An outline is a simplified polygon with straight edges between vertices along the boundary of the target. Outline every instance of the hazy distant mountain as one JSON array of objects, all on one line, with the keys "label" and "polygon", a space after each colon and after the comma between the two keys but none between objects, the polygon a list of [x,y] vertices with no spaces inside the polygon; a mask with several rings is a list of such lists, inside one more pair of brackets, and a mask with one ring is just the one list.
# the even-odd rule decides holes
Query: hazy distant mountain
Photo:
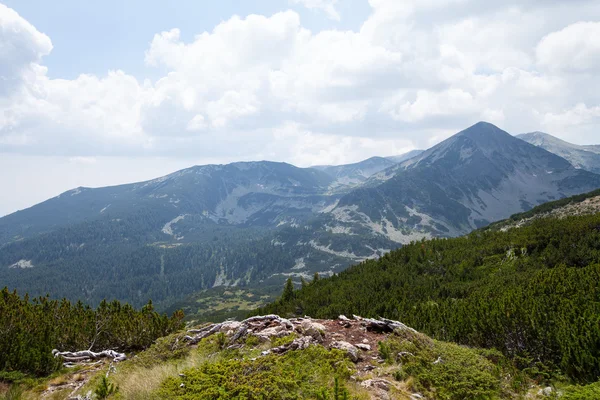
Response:
[{"label": "hazy distant mountain", "polygon": [[363,182],[376,173],[396,164],[395,162],[383,157],[373,157],[356,163],[336,166],[316,166],[312,168],[325,172],[335,180],[335,186],[355,186]]},{"label": "hazy distant mountain", "polygon": [[157,305],[167,306],[194,292],[218,286],[255,286],[279,285],[288,277],[309,278],[316,272],[326,276],[342,270],[354,262],[379,256],[402,244],[425,237],[458,235],[546,201],[600,188],[600,176],[574,167],[564,159],[514,137],[490,124],[479,123],[437,145],[398,164],[388,158],[375,157],[350,165],[298,168],[285,163],[253,162],[192,167],[151,181],[98,189],[78,188],[22,211],[0,218],[0,284],[36,295],[48,293],[94,303],[104,298],[116,298],[140,305],[152,298]]},{"label": "hazy distant mountain", "polygon": [[423,150],[416,149],[403,154],[398,155],[394,156],[389,156],[385,158],[387,159],[394,162],[395,163],[400,163],[410,159],[419,155],[425,151]]},{"label": "hazy distant mountain", "polygon": [[533,132],[515,136],[527,142],[544,149],[559,156],[564,158],[577,168],[584,169],[596,173],[600,173],[600,145],[578,145],[567,142],[548,134],[541,132]]},{"label": "hazy distant mountain", "polygon": [[267,226],[276,225],[285,220],[301,220],[309,217],[332,202],[331,196],[324,194],[335,179],[323,172],[309,168],[298,168],[288,163],[260,162],[242,162],[225,165],[214,165],[198,166],[182,170],[169,175],[146,182],[94,189],[86,188],[77,188],[25,210],[19,211],[0,219],[0,243],[17,240],[60,227],[85,221],[92,221],[110,215],[114,217],[126,216],[141,209],[147,209],[169,220],[195,215],[217,223]]}]

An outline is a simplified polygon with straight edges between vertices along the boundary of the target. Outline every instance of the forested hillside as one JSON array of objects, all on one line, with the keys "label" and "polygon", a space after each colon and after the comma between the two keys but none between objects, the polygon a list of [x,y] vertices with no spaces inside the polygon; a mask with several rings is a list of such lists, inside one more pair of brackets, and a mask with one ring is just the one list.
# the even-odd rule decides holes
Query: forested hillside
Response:
[{"label": "forested hillside", "polygon": [[256,312],[261,313],[274,312],[286,315],[294,314],[325,318],[344,314],[349,315],[382,316],[399,320],[438,339],[474,346],[496,348],[515,359],[522,367],[552,370],[557,368],[574,380],[595,382],[600,374],[600,214],[584,216],[536,219],[526,226],[505,230],[479,230],[460,238],[418,241],[392,252],[377,260],[366,261],[328,279],[322,279],[305,286],[291,295]]}]

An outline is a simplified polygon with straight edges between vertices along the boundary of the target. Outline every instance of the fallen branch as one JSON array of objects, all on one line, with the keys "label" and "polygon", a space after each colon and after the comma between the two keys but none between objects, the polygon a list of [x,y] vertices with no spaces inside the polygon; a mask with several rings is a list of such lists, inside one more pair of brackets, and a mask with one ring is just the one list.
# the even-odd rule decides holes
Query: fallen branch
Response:
[{"label": "fallen branch", "polygon": [[119,353],[113,350],[106,350],[99,352],[94,352],[90,350],[87,350],[75,352],[61,352],[55,348],[52,353],[55,358],[61,357],[65,362],[65,364],[69,364],[93,360],[96,360],[100,358],[111,358],[115,362],[123,361],[128,357],[123,353]]}]

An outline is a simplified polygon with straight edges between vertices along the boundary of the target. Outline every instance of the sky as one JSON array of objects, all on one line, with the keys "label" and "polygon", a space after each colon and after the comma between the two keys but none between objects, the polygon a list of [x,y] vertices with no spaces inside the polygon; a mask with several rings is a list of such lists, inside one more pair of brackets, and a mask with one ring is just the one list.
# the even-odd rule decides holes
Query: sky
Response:
[{"label": "sky", "polygon": [[577,144],[600,144],[600,2],[596,0],[348,0],[175,1],[141,0],[90,2],[75,0],[0,0],[0,216],[32,205],[78,186],[96,187],[150,179],[193,165],[252,160],[284,161],[303,167],[319,164],[343,164],[376,156],[397,155],[416,148],[426,148],[483,119],[515,134],[540,130]]}]

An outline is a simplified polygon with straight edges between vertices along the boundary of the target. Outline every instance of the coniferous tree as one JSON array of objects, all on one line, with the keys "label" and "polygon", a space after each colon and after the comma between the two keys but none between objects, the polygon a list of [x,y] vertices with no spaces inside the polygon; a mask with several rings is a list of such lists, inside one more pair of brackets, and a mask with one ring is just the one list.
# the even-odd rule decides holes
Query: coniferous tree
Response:
[{"label": "coniferous tree", "polygon": [[295,296],[294,295],[294,286],[291,278],[288,278],[285,284],[281,299],[282,301],[287,302],[293,300]]},{"label": "coniferous tree", "polygon": [[314,274],[312,283],[315,283],[319,281],[320,277],[318,273],[319,272],[315,272],[315,274]]},{"label": "coniferous tree", "polygon": [[308,286],[308,282],[306,281],[304,277],[301,277],[301,288],[306,288]]}]

